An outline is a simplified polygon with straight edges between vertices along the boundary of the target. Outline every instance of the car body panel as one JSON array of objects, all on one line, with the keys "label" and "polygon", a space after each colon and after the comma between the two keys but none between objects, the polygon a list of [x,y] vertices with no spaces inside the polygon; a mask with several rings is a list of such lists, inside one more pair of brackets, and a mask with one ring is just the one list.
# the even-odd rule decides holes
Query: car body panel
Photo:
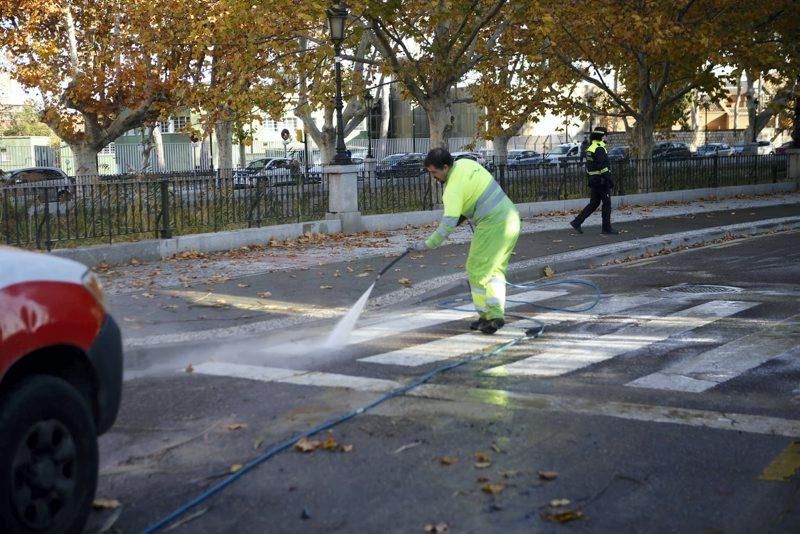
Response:
[{"label": "car body panel", "polygon": [[734,151],[728,144],[722,143],[709,143],[698,147],[695,153],[695,157],[724,157],[732,155]]},{"label": "car body panel", "polygon": [[[110,428],[117,414],[122,388],[122,343],[119,328],[97,297],[83,282],[89,269],[80,263],[46,254],[24,251],[10,247],[0,247],[0,386],[4,386],[9,372],[18,368],[34,354],[46,354],[36,367],[39,372],[55,371],[63,367],[58,355],[76,350],[85,356],[93,377],[84,377],[82,381],[95,383],[94,400],[97,431],[101,433]],[[44,353],[44,349],[55,349]]]},{"label": "car body panel", "polygon": [[655,144],[653,148],[652,155],[652,159],[667,159],[671,160],[678,159],[687,159],[692,157],[692,154],[687,144],[682,142],[672,141],[662,141]]}]

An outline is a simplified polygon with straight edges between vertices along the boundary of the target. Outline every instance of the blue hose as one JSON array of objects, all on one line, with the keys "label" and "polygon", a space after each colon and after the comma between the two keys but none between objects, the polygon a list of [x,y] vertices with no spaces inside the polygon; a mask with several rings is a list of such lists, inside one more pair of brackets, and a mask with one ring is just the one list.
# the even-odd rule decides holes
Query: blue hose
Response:
[{"label": "blue hose", "polygon": [[[408,384],[394,389],[371,403],[294,436],[276,445],[197,497],[184,504],[168,515],[145,529],[142,533],[147,534],[156,532],[175,520],[189,510],[205,501],[231,484],[260,464],[291,447],[300,439],[307,438],[336,426],[368,411],[393,398],[404,394],[427,382],[438,375],[471,362],[478,361],[499,354],[520,342],[538,337],[544,332],[544,324],[534,319],[520,315],[506,314],[509,316],[533,321],[539,324],[539,329],[529,329],[523,334],[497,347],[491,351],[479,354],[447,364],[425,374]],[[518,301],[508,300],[506,301],[532,305],[543,309],[577,313],[590,310],[600,301],[600,290],[594,283],[575,279],[559,280],[533,284],[520,284],[506,283],[511,287],[525,289],[541,288],[567,284],[588,286],[594,289],[595,295],[592,304],[575,309],[567,309]],[[440,306],[451,309],[456,306]]]}]

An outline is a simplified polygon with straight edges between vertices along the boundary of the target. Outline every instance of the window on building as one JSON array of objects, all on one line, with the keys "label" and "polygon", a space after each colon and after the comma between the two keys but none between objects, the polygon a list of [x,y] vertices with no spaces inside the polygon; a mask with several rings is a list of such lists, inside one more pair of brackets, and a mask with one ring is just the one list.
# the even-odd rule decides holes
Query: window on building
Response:
[{"label": "window on building", "polygon": [[0,147],[0,162],[6,162],[10,161],[9,155],[7,149],[4,147]]},{"label": "window on building", "polygon": [[279,127],[279,122],[273,119],[268,119],[266,122],[266,128],[267,130],[278,131]]},{"label": "window on building", "polygon": [[283,119],[283,122],[286,127],[290,129],[296,129],[299,127],[298,124],[299,120],[295,117],[287,117]]},{"label": "window on building", "polygon": [[103,154],[114,155],[115,153],[115,146],[113,142],[112,142],[101,150],[98,154]]},{"label": "window on building", "polygon": [[190,117],[186,116],[175,117],[171,118],[172,123],[174,132],[179,132],[190,124]]}]

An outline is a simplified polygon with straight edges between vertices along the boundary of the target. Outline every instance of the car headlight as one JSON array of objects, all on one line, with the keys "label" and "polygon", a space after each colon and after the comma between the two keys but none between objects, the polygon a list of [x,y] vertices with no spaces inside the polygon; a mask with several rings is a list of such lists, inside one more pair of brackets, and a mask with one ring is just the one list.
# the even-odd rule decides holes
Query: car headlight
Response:
[{"label": "car headlight", "polygon": [[92,271],[88,271],[83,275],[82,282],[84,286],[103,307],[105,307],[105,295],[100,282],[96,275]]}]

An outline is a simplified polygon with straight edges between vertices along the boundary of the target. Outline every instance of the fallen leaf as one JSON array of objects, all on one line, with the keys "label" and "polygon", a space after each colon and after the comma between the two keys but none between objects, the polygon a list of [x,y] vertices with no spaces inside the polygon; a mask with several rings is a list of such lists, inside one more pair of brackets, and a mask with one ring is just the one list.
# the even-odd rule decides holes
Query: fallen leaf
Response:
[{"label": "fallen leaf", "polygon": [[235,473],[242,469],[242,464],[233,464],[230,468],[230,473]]},{"label": "fallen leaf", "polygon": [[323,449],[329,450],[334,449],[338,446],[338,444],[335,440],[332,435],[328,435],[321,445]]},{"label": "fallen leaf", "polygon": [[307,438],[301,438],[294,446],[295,449],[301,452],[312,452],[321,446],[321,441],[317,440],[310,440]]},{"label": "fallen leaf", "polygon": [[236,430],[248,428],[248,425],[243,423],[232,423],[227,426],[228,431],[234,431]]},{"label": "fallen leaf", "polygon": [[503,483],[488,483],[481,487],[482,491],[486,493],[490,493],[494,495],[498,495],[508,486]]},{"label": "fallen leaf", "polygon": [[185,372],[190,373],[191,373],[195,370],[194,369],[190,363],[185,369]]},{"label": "fallen leaf", "polygon": [[410,287],[412,284],[411,280],[410,280],[407,278],[402,278],[397,281],[401,284],[407,287]]},{"label": "fallen leaf", "polygon": [[353,445],[351,444],[345,444],[347,445],[342,445],[340,449],[342,451],[340,452],[347,453],[352,452],[353,448]]},{"label": "fallen leaf", "polygon": [[572,502],[568,499],[563,498],[561,499],[554,499],[550,501],[550,506],[556,507],[565,506],[569,505]]},{"label": "fallen leaf", "polygon": [[365,272],[361,273],[354,276],[360,278],[364,277],[369,276],[370,273],[368,272]]},{"label": "fallen leaf", "polygon": [[115,509],[121,506],[120,500],[115,499],[111,499],[97,498],[92,501],[92,507],[95,509]]},{"label": "fallen leaf", "polygon": [[444,456],[440,458],[440,463],[444,465],[452,465],[458,462],[458,459],[454,457]]},{"label": "fallen leaf", "polygon": [[488,453],[484,452],[476,452],[475,457],[477,462],[491,462],[491,457]]},{"label": "fallen leaf", "polygon": [[546,520],[558,522],[563,523],[578,519],[584,518],[584,514],[582,512],[569,510],[564,510],[562,511],[557,511],[543,515]]},{"label": "fallen leaf", "polygon": [[545,266],[547,267],[544,267],[543,272],[544,276],[549,278],[555,275],[555,271],[549,266]]},{"label": "fallen leaf", "polygon": [[262,298],[267,299],[272,297],[272,293],[268,291],[264,291],[266,292],[261,292],[256,295],[260,298]]},{"label": "fallen leaf", "polygon": [[481,469],[490,467],[492,465],[491,462],[475,462],[474,465],[476,468]]},{"label": "fallen leaf", "polygon": [[248,284],[244,284],[240,283],[236,286],[240,288],[246,288],[251,286]]},{"label": "fallen leaf", "polygon": [[427,534],[442,534],[450,532],[449,527],[446,523],[441,522],[436,524],[426,524],[423,531]]},{"label": "fallen leaf", "polygon": [[519,472],[515,470],[507,470],[509,471],[505,471],[501,472],[501,474],[504,478],[508,479],[516,476],[520,473]]},{"label": "fallen leaf", "polygon": [[144,293],[140,295],[143,297],[151,299],[155,296],[147,292]]},{"label": "fallen leaf", "polygon": [[136,266],[140,264],[139,260],[136,258],[134,257],[130,259],[130,265]]},{"label": "fallen leaf", "polygon": [[560,475],[556,472],[552,471],[539,471],[538,474],[540,479],[548,481],[554,480]]},{"label": "fallen leaf", "polygon": [[260,438],[254,442],[253,449],[257,449],[260,448],[263,443],[264,440]]},{"label": "fallen leaf", "polygon": [[320,289],[333,289],[333,286],[327,285],[322,285],[321,284]]}]

